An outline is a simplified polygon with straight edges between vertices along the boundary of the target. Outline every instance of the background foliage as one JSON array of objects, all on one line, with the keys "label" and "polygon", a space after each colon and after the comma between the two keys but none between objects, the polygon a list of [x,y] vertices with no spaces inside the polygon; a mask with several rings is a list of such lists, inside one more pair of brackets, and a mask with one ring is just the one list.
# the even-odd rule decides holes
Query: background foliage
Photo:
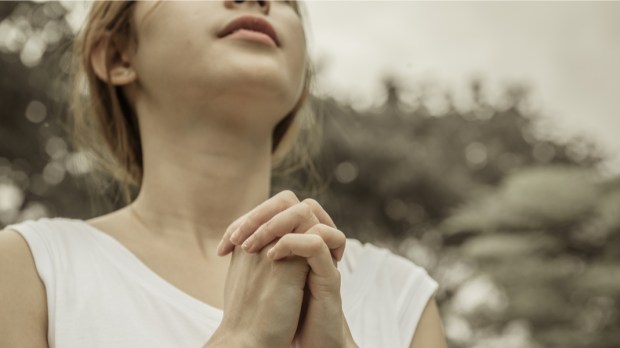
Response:
[{"label": "background foliage", "polygon": [[[424,266],[441,285],[437,296],[452,347],[620,347],[620,316],[620,178],[604,177],[596,168],[604,159],[592,144],[583,138],[561,143],[545,137],[538,114],[529,106],[527,88],[510,85],[499,100],[488,100],[483,80],[471,81],[470,92],[475,103],[470,110],[456,110],[449,95],[439,95],[444,111],[431,113],[427,105],[438,99],[421,90],[415,103],[403,103],[401,95],[410,84],[395,77],[384,79],[385,98],[382,104],[363,111],[328,97],[313,97],[312,102],[322,129],[322,149],[314,159],[325,187],[314,194],[349,237],[384,246]],[[109,193],[88,193],[83,183],[90,170],[84,155],[72,149],[63,126],[66,109],[68,50],[74,33],[68,21],[67,2],[0,2],[0,225],[46,216],[86,218],[120,207]],[[290,181],[274,178],[274,190],[284,187],[303,187],[309,177],[299,172]],[[109,198],[109,205],[97,205],[92,199]]]}]

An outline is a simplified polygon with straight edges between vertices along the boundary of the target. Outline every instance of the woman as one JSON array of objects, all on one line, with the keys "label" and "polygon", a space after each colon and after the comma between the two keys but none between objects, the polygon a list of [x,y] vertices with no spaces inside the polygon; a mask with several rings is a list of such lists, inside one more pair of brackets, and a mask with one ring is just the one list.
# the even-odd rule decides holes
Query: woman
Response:
[{"label": "woman", "polygon": [[[76,111],[76,125],[96,129],[100,138],[91,138],[91,145],[107,144],[107,158],[112,158],[111,174],[126,184],[136,183],[140,190],[136,198],[124,208],[87,221],[63,218],[41,219],[7,226],[0,236],[0,347],[365,347],[446,347],[433,295],[437,285],[421,268],[387,250],[346,238],[319,204],[311,198],[301,201],[289,190],[269,198],[271,170],[284,158],[296,136],[300,118],[295,116],[307,100],[310,73],[299,4],[289,1],[222,1],[194,2],[97,2],[92,7],[77,48],[88,83],[87,100],[94,114],[88,118]],[[78,83],[76,106],[86,97]]]}]

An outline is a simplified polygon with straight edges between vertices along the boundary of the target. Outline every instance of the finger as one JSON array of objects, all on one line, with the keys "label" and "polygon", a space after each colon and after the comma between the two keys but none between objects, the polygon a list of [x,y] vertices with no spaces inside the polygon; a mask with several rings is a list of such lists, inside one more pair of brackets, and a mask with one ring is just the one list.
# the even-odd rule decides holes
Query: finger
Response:
[{"label": "finger", "polygon": [[228,253],[233,250],[235,245],[230,242],[230,236],[240,225],[244,220],[252,211],[249,211],[232,222],[226,230],[219,243],[217,247],[217,255],[222,256],[226,255]]},{"label": "finger", "polygon": [[330,277],[334,276],[335,264],[327,246],[320,236],[312,234],[287,234],[280,239],[269,251],[267,255],[274,260],[279,260],[289,256],[298,256],[306,258],[311,270],[319,277]]},{"label": "finger", "polygon": [[[336,227],[333,221],[329,215],[315,199],[308,198],[284,211],[277,214],[267,222],[260,227],[250,236],[242,236],[242,238],[246,238],[242,245],[246,251],[251,252],[258,251],[274,239],[282,236],[287,233],[293,232],[298,233],[303,233],[318,221],[329,226]],[[292,216],[287,210],[294,209],[291,213],[296,214]],[[300,219],[294,219],[296,215]]]},{"label": "finger", "polygon": [[[232,222],[226,230],[219,243],[217,247],[217,254],[221,256],[225,255],[233,249],[234,249],[234,244],[230,243],[229,239],[231,234],[237,229],[243,220],[245,218],[252,212],[250,211],[241,216]],[[224,254],[224,249],[226,251]],[[231,247],[232,244],[232,249]]]},{"label": "finger", "polygon": [[259,205],[248,213],[246,217],[242,219],[238,227],[234,229],[230,228],[231,233],[227,238],[223,238],[223,243],[218,251],[218,255],[224,255],[233,250],[235,246],[241,244],[250,235],[263,224],[271,219],[273,216],[295,204],[300,203],[297,197],[291,190],[285,190],[275,195]]},{"label": "finger", "polygon": [[320,236],[329,249],[332,255],[337,261],[341,260],[344,253],[345,248],[346,244],[346,235],[341,231],[333,227],[327,225],[321,224],[316,224],[310,229],[305,234],[314,234]]},{"label": "finger", "polygon": [[295,194],[291,191],[285,190],[272,197],[255,208],[232,234],[230,240],[233,244],[238,245],[242,243],[245,239],[256,231],[260,227],[278,213],[287,209],[300,202]]},{"label": "finger", "polygon": [[313,212],[312,208],[304,202],[301,202],[277,214],[267,222],[261,226],[250,236],[245,241],[242,246],[246,251],[251,252],[258,251],[275,239],[283,236],[288,233],[304,233],[313,226],[319,223],[319,221]]},{"label": "finger", "polygon": [[315,215],[318,219],[320,223],[331,226],[335,228],[337,228],[333,221],[329,215],[319,203],[315,200],[311,198],[308,198],[303,200],[303,204],[304,203],[311,207],[312,210]]}]

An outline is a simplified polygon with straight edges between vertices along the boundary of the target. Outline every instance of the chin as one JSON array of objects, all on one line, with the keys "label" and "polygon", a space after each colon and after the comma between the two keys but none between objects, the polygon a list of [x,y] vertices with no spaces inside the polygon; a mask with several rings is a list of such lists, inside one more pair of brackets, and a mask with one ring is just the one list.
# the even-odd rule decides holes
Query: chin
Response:
[{"label": "chin", "polygon": [[285,113],[292,109],[297,101],[296,86],[291,81],[281,74],[277,74],[253,71],[249,73],[238,73],[228,78],[220,84],[219,92],[230,94],[233,98],[229,102],[238,104],[242,101],[244,102],[240,104],[253,105],[253,108],[268,109]]}]

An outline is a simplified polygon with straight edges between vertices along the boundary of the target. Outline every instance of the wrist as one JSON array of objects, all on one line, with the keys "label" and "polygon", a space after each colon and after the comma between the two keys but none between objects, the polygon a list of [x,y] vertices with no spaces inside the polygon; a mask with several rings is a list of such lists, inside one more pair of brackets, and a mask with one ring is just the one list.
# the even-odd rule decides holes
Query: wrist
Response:
[{"label": "wrist", "polygon": [[346,347],[349,348],[359,348],[359,347],[353,340],[352,338],[347,344]]},{"label": "wrist", "polygon": [[[241,329],[221,324],[203,348],[269,348],[280,347],[282,339],[272,335],[274,338],[270,340],[268,332],[264,332],[259,339],[255,333],[248,328]],[[289,348],[288,344],[286,347],[282,346],[282,348]]]},{"label": "wrist", "polygon": [[346,319],[344,319],[343,322],[343,326],[345,341],[344,347],[349,348],[359,348],[354,339],[348,326]]},{"label": "wrist", "polygon": [[202,348],[249,348],[254,346],[250,345],[248,339],[243,335],[239,333],[224,329],[223,330],[220,326],[213,334],[207,343]]}]

